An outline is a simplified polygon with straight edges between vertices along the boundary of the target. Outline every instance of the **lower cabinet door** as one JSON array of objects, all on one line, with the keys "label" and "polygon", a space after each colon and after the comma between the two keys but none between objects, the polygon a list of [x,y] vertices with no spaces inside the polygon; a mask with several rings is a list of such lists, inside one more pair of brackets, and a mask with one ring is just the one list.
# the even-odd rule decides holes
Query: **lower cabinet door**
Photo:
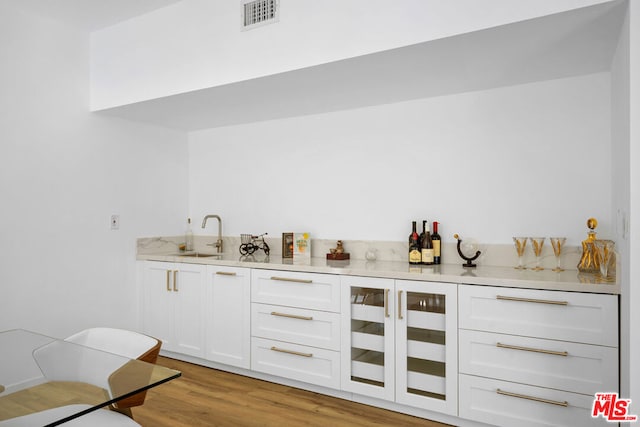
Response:
[{"label": "lower cabinet door", "polygon": [[251,368],[256,371],[279,376],[295,380],[336,389],[340,388],[340,359],[339,352],[294,344],[290,343],[253,337],[252,344]]},{"label": "lower cabinet door", "polygon": [[180,353],[200,357],[204,357],[204,327],[203,323],[204,303],[204,294],[205,266],[194,264],[177,264],[174,271],[172,289],[175,300],[175,315],[174,322],[176,351]]},{"label": "lower cabinet door", "polygon": [[395,347],[396,353],[395,364],[396,370],[395,374],[396,402],[424,409],[455,415],[458,408],[457,395],[458,370],[457,331],[457,286],[445,283],[396,280],[396,290],[397,310],[395,314]]},{"label": "lower cabinet door", "polygon": [[250,367],[250,269],[244,268],[213,266],[208,266],[207,270],[208,274],[206,294],[206,305],[207,309],[205,315],[206,347],[205,358],[212,361],[247,369]]},{"label": "lower cabinet door", "polygon": [[395,282],[391,279],[349,276],[341,276],[342,306],[341,371],[342,379],[341,384],[342,390],[350,392],[391,401],[395,400],[395,335],[394,330],[395,306]]},{"label": "lower cabinet door", "polygon": [[143,297],[142,328],[143,332],[162,341],[162,350],[185,354],[197,357],[204,357],[204,341],[203,312],[205,267],[201,265],[144,261],[142,265],[143,271],[143,286],[142,293]]},{"label": "lower cabinet door", "polygon": [[594,396],[572,393],[468,375],[459,375],[459,417],[498,426],[508,427],[559,426],[596,426],[609,425],[603,417],[591,418],[591,412]]}]

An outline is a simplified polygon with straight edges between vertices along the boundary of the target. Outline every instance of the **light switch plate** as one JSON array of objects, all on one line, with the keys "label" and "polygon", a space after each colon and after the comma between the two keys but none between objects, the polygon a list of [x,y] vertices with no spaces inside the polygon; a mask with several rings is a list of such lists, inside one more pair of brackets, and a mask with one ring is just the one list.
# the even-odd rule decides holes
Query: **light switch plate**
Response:
[{"label": "light switch plate", "polygon": [[120,219],[119,215],[115,214],[112,214],[110,220],[110,226],[111,230],[118,230],[120,226]]}]

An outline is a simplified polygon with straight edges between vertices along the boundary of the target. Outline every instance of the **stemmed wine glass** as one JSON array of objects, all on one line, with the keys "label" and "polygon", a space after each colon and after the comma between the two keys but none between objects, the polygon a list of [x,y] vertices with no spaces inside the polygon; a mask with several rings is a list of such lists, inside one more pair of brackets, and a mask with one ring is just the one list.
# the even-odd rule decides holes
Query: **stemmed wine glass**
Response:
[{"label": "stemmed wine glass", "polygon": [[514,267],[516,269],[522,270],[526,269],[523,263],[523,256],[527,241],[527,237],[513,237],[513,240],[517,251],[518,261],[518,266]]},{"label": "stemmed wine glass", "polygon": [[556,258],[556,267],[552,271],[556,272],[560,272],[565,270],[561,267],[561,258],[562,247],[566,241],[566,237],[550,237],[550,241]]},{"label": "stemmed wine glass", "polygon": [[541,253],[545,238],[543,237],[530,237],[535,257],[536,257],[536,264],[534,268],[532,268],[532,270],[539,271],[544,270],[544,269],[540,264]]}]

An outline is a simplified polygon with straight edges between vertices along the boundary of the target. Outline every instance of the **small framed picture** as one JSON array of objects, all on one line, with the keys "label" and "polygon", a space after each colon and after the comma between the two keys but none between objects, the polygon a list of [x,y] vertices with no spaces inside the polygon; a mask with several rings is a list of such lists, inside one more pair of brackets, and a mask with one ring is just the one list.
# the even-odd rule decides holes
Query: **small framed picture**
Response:
[{"label": "small framed picture", "polygon": [[310,233],[306,232],[300,233],[293,233],[293,254],[294,264],[296,261],[309,262],[311,258],[311,246]]},{"label": "small framed picture", "polygon": [[293,253],[294,239],[293,234],[295,233],[282,233],[282,258],[293,258]]}]

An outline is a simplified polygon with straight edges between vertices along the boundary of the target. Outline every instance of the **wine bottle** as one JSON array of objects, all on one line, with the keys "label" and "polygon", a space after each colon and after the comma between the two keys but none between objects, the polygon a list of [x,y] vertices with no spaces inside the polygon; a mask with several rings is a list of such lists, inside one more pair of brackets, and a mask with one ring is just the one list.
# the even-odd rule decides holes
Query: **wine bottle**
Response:
[{"label": "wine bottle", "polygon": [[424,227],[425,227],[423,240],[421,242],[421,258],[422,264],[429,265],[434,265],[434,249],[433,244],[428,225],[427,225],[425,221]]},{"label": "wine bottle", "polygon": [[433,221],[433,232],[431,236],[434,252],[434,264],[441,264],[441,238],[438,232],[439,222]]},{"label": "wine bottle", "polygon": [[425,237],[425,233],[427,225],[427,221],[423,219],[422,224],[422,231],[420,235],[419,236],[419,240],[420,248],[422,247],[422,243]]},{"label": "wine bottle", "polygon": [[412,232],[409,237],[409,252],[408,250],[409,258],[409,264],[421,264],[421,254],[420,249],[419,236],[416,230],[416,221],[412,221]]}]

